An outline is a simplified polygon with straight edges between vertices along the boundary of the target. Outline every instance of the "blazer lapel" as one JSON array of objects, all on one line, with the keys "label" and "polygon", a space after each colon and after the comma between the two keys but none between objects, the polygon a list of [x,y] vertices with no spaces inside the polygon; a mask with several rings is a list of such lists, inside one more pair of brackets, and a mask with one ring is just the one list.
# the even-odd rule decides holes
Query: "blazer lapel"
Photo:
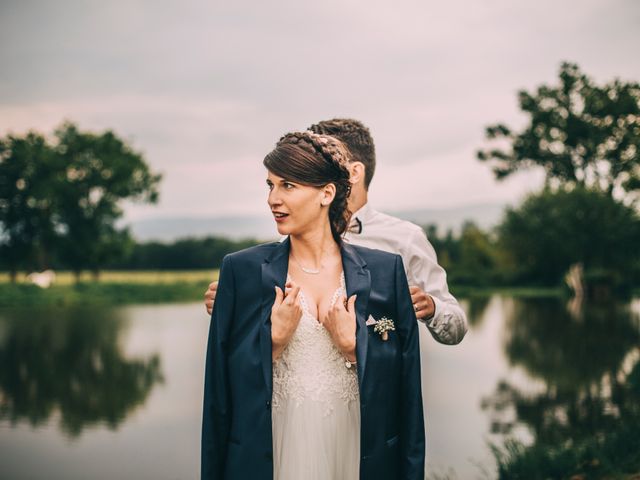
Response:
[{"label": "blazer lapel", "polygon": [[343,243],[341,247],[342,258],[347,294],[347,299],[353,295],[357,295],[355,307],[356,307],[356,351],[357,369],[360,389],[362,389],[362,384],[364,377],[367,357],[368,337],[368,331],[366,325],[366,315],[369,298],[371,281],[369,272],[364,261],[351,245]]},{"label": "blazer lapel", "polygon": [[290,241],[288,237],[276,246],[275,250],[267,257],[261,267],[262,300],[261,305],[260,330],[260,345],[263,373],[269,396],[271,396],[272,390],[272,350],[271,327],[271,311],[275,298],[275,285],[279,286],[284,291],[285,287],[290,245]]}]

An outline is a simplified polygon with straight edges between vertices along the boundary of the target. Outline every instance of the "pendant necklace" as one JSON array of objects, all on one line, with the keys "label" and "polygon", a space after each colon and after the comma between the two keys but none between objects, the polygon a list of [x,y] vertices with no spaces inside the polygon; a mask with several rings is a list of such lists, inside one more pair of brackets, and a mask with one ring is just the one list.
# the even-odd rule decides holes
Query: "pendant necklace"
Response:
[{"label": "pendant necklace", "polygon": [[320,273],[322,268],[322,265],[320,265],[320,268],[316,269],[307,268],[301,265],[298,261],[293,254],[291,255],[293,259],[303,272],[309,274],[316,275]]}]

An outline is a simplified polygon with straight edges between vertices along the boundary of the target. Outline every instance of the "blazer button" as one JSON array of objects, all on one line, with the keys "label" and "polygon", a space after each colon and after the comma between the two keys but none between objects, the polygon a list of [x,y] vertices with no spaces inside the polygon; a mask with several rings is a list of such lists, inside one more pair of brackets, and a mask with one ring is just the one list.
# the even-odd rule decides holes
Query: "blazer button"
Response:
[{"label": "blazer button", "polygon": [[266,452],[265,454],[265,458],[269,460],[272,460],[273,456],[272,458],[272,452]]},{"label": "blazer button", "polygon": [[271,409],[271,403],[268,399],[268,401],[266,401],[266,409],[269,410]]}]

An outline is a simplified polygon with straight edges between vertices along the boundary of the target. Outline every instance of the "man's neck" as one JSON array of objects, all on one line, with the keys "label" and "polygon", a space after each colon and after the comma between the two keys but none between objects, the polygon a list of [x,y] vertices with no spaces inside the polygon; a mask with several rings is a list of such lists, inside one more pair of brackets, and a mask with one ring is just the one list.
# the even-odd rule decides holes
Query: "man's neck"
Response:
[{"label": "man's neck", "polygon": [[363,206],[367,204],[368,200],[368,191],[364,190],[360,192],[353,192],[349,198],[348,203],[348,208],[351,213],[354,213],[361,209]]}]

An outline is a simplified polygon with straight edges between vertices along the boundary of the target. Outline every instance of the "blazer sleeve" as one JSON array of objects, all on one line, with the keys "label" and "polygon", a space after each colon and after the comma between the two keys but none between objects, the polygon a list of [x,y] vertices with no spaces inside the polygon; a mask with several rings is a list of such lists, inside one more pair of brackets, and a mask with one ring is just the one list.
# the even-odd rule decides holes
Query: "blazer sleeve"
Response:
[{"label": "blazer sleeve", "polygon": [[223,260],[219,278],[219,283],[210,324],[205,369],[202,436],[201,447],[201,480],[223,479],[228,437],[230,425],[230,404],[227,363],[228,334],[234,311],[235,291],[233,268],[230,257],[226,256]]},{"label": "blazer sleeve", "polygon": [[401,341],[402,355],[401,407],[400,448],[402,471],[401,479],[424,479],[425,447],[425,435],[421,386],[420,359],[418,327],[401,256],[396,256],[395,279],[397,315],[396,330]]}]

